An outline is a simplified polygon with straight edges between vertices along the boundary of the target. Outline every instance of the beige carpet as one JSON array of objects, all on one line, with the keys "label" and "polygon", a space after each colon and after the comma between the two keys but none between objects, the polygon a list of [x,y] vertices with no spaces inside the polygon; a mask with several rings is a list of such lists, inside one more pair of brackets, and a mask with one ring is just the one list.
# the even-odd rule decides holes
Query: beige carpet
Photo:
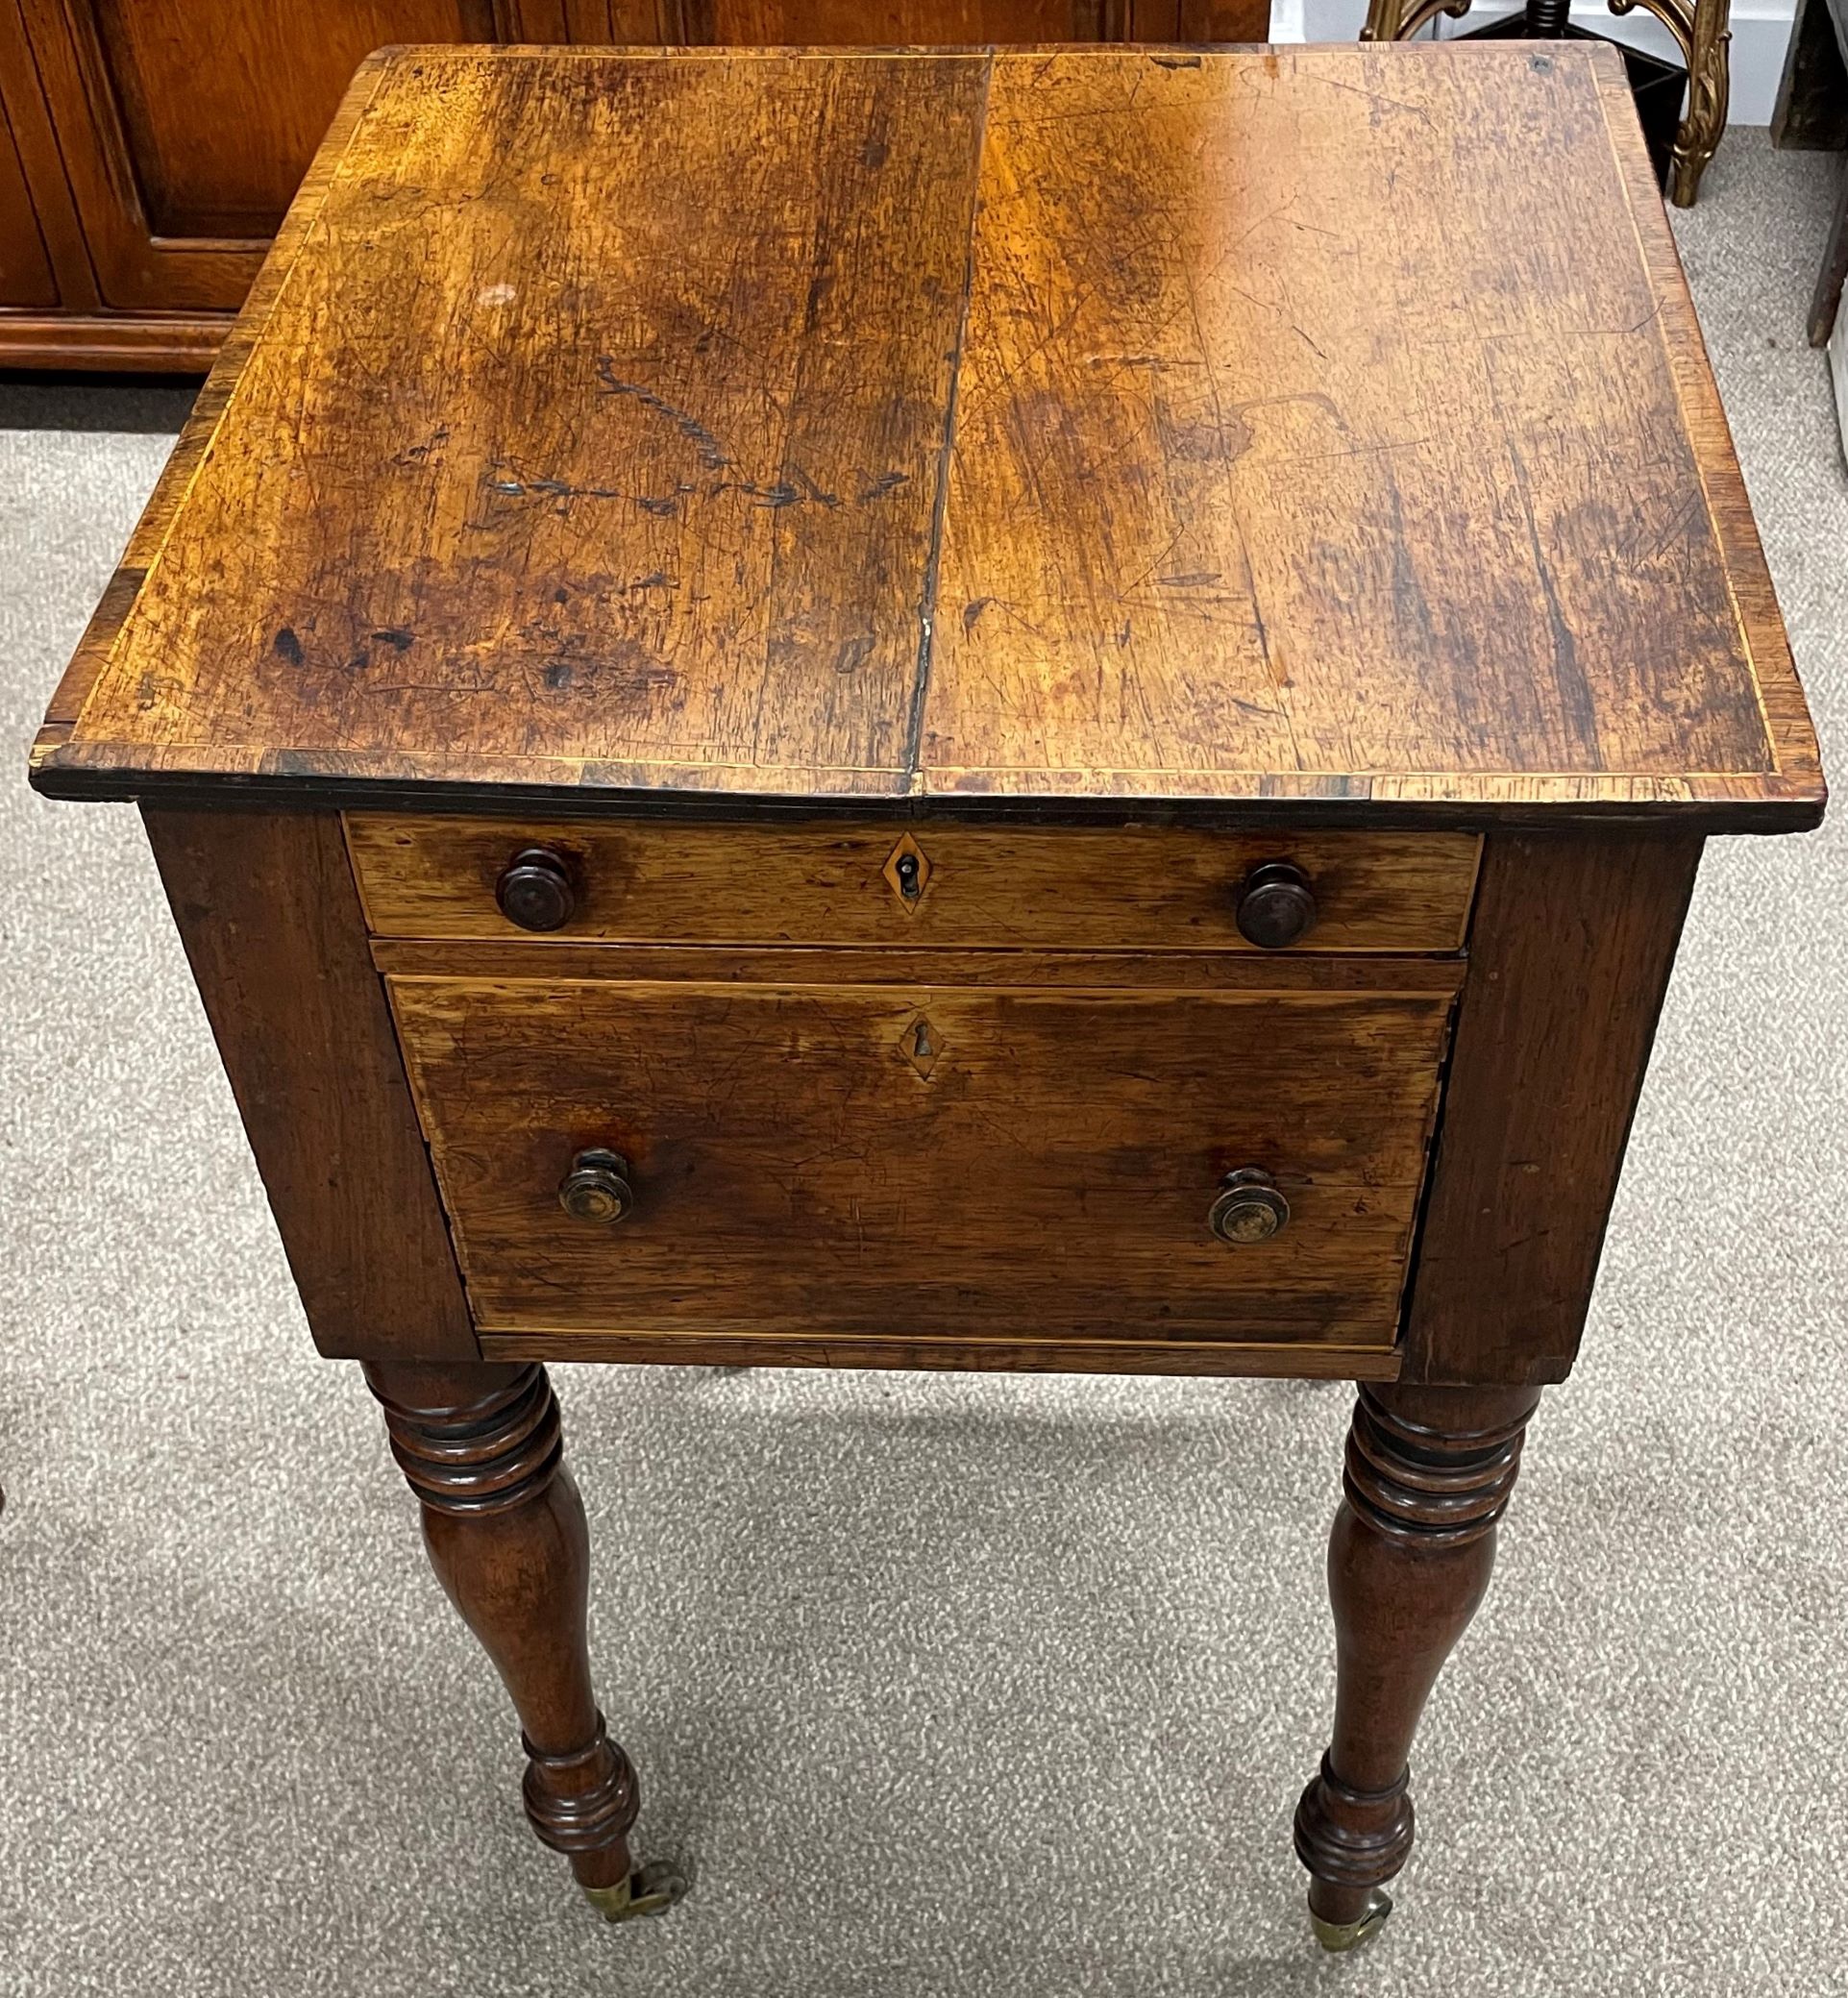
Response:
[{"label": "beige carpet", "polygon": [[[1539,1417],[1491,1601],[1436,1698],[1416,1758],[1421,1838],[1388,1934],[1361,1960],[1322,1961],[1308,1938],[1288,1817],[1324,1737],[1333,1677],[1319,1570],[1348,1392],[1337,1386],[560,1369],[560,1391],[596,1540],[595,1648],[607,1709],[645,1774],[644,1847],[694,1858],[696,1896],[664,1922],[606,1931],[523,1827],[511,1715],[423,1566],[411,1512],[355,1369],[316,1362],[132,812],[41,804],[20,779],[29,730],[166,450],[174,398],[0,387],[0,1992],[634,1994],[639,1998],[1384,1994],[1809,1993],[1848,1987],[1848,810],[1820,836],[1712,849],[1637,1133],[1583,1367]],[[1749,133],[1730,139],[1682,235],[1788,620],[1838,777],[1848,772],[1848,505],[1822,363],[1800,340],[1836,161],[1775,157]]]}]

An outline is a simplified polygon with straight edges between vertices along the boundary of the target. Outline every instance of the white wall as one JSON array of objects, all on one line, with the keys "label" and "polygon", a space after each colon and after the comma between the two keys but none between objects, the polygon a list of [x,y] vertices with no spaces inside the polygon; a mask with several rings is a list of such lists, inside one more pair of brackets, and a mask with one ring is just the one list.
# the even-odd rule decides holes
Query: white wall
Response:
[{"label": "white wall", "polygon": [[[1734,0],[1732,14],[1732,72],[1730,124],[1768,125],[1793,14],[1792,0]],[[1271,37],[1279,41],[1339,41],[1354,39],[1365,18],[1367,0],[1272,0]],[[1610,16],[1601,6],[1582,2],[1573,8],[1573,23],[1642,47],[1668,60],[1679,62],[1679,50],[1668,31],[1640,9],[1624,18]],[[1440,15],[1440,32],[1456,33],[1518,9],[1496,0],[1477,0],[1468,14],[1455,23]]]}]

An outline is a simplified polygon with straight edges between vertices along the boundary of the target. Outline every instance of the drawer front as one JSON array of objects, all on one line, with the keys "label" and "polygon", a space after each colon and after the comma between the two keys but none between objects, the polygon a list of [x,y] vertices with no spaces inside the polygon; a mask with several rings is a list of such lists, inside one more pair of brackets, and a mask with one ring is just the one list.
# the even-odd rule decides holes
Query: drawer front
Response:
[{"label": "drawer front", "polygon": [[[482,1331],[1160,1340],[1379,1349],[1392,1346],[1450,1011],[1448,995],[977,989],[965,986],[776,986],[394,975],[387,982],[477,1320]],[[1208,1217],[1227,1176],[1246,1168],[1268,1173],[1290,1212],[1276,1234],[1233,1246],[1214,1234]],[[626,1160],[633,1209],[616,1223],[572,1218],[558,1195],[577,1155],[601,1148]]]},{"label": "drawer front", "polygon": [[501,913],[496,890],[515,857],[535,847],[554,855],[568,886],[569,914],[549,935],[560,940],[973,948],[1253,950],[1238,926],[1241,892],[1258,866],[1282,861],[1299,869],[1315,903],[1315,921],[1295,948],[1313,952],[1451,952],[1462,946],[1481,842],[1469,834],[1219,834],[1188,828],[983,828],[965,826],[719,826],[660,822],[525,822],[355,814],[347,819],[350,847],[374,933],[386,936],[490,940],[530,934]]}]

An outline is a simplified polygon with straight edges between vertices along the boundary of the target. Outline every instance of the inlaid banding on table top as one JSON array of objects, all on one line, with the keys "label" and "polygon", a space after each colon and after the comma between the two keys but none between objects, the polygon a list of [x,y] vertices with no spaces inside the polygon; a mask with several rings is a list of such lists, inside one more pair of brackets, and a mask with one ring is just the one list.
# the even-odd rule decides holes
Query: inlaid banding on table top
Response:
[{"label": "inlaid banding on table top", "polygon": [[66,793],[264,791],[353,803],[436,782],[470,803],[511,789],[768,801],[941,797],[948,807],[1165,799],[1181,811],[1275,801],[1306,813],[1676,818],[1692,826],[1807,825],[1822,808],[1815,748],[1672,246],[1609,51],[1515,48],[641,58],[445,48],[387,54],[297,207],[286,268],[271,278],[131,553],[136,575],[107,601],[38,749],[37,782]]}]

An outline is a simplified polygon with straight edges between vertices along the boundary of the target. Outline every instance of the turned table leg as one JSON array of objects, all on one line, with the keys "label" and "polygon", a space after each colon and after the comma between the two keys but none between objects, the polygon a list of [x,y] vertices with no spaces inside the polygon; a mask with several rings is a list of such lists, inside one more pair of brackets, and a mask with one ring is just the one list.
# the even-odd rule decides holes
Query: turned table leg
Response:
[{"label": "turned table leg", "polygon": [[636,1775],[625,1752],[609,1739],[592,1690],[587,1648],[588,1537],[582,1502],[563,1462],[559,1411],[544,1369],[536,1365],[416,1366],[367,1365],[367,1383],[383,1407],[393,1453],[420,1501],[425,1546],[446,1593],[494,1663],[519,1714],[528,1764],[523,1791],[527,1815],[541,1841],[566,1857],[591,1903],[612,1920],[661,1911],[685,1889],[672,1866],[634,1869],[627,1839],[640,1802]]},{"label": "turned table leg", "polygon": [[1338,1690],[1333,1739],[1295,1812],[1294,1849],[1312,1876],[1308,1903],[1318,1937],[1328,1949],[1351,1948],[1381,1927],[1392,1904],[1380,1889],[1405,1864],[1415,1835],[1407,1761],[1417,1721],[1442,1665],[1484,1598],[1492,1564],[1496,1527],[1516,1477],[1524,1429],[1539,1400],[1539,1390],[1380,1387],[1362,1388],[1346,1445],[1343,1498],[1331,1533],[1327,1570],[1337,1636]]}]

